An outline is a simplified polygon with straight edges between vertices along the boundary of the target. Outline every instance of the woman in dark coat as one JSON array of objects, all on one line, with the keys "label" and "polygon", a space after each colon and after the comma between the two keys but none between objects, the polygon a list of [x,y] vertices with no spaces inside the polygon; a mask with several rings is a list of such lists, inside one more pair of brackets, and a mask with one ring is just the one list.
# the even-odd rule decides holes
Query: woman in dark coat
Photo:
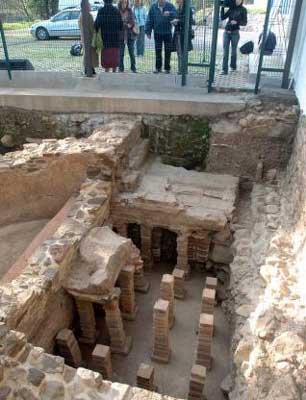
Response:
[{"label": "woman in dark coat", "polygon": [[100,8],[95,22],[95,28],[98,33],[100,29],[103,43],[103,48],[101,56],[101,63],[106,72],[110,72],[109,71],[111,67],[114,73],[119,65],[120,55],[120,33],[123,28],[123,24],[122,19],[120,13],[118,9],[112,5],[112,0],[104,0],[104,7]]},{"label": "woman in dark coat", "polygon": [[124,72],[124,60],[125,46],[127,45],[128,50],[130,58],[131,71],[136,73],[135,48],[135,42],[136,36],[134,32],[135,24],[135,20],[134,15],[132,10],[129,6],[129,0],[119,0],[118,4],[118,8],[120,12],[122,18],[123,24],[123,29],[121,33],[120,40],[120,63],[119,68],[120,72]]},{"label": "woman in dark coat", "polygon": [[[184,49],[184,35],[185,13],[185,0],[177,0],[177,10],[178,18],[172,21],[172,22],[175,27],[173,41],[174,39],[174,45],[176,49],[177,53],[178,61],[178,73],[181,74],[183,47]],[[190,9],[189,21],[188,44],[188,51],[194,50],[193,49],[192,41],[193,37],[193,28],[194,22],[192,10]]]}]

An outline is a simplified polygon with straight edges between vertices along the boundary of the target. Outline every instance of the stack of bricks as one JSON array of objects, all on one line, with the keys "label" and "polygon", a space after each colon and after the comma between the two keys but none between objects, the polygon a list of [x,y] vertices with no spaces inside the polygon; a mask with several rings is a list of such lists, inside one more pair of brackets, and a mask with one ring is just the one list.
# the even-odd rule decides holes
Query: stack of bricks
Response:
[{"label": "stack of bricks", "polygon": [[174,297],[178,299],[184,299],[186,294],[186,291],[184,286],[185,284],[185,273],[183,270],[176,268],[175,268],[172,273],[174,278]]},{"label": "stack of bricks", "polygon": [[139,368],[137,374],[137,387],[145,389],[151,391],[155,391],[154,380],[154,369],[152,366],[142,363]]},{"label": "stack of bricks", "polygon": [[159,362],[168,363],[170,358],[171,353],[169,339],[169,302],[165,300],[160,299],[154,304],[153,327],[154,340],[153,347],[153,351],[151,356],[152,360]]},{"label": "stack of bricks", "polygon": [[205,385],[206,372],[206,368],[200,365],[195,364],[192,368],[191,373],[189,391],[188,396],[188,400],[202,400],[203,398],[203,393]]},{"label": "stack of bricks", "polygon": [[110,380],[112,377],[112,371],[111,354],[110,347],[99,344],[97,344],[94,349],[92,355],[92,359],[93,369],[98,372],[102,374],[103,379]]},{"label": "stack of bricks", "polygon": [[132,249],[131,262],[135,267],[134,282],[135,291],[137,291],[143,293],[147,293],[150,287],[149,283],[145,278],[144,274],[143,261],[140,256],[140,252],[138,248],[134,245],[132,245]]},{"label": "stack of bricks", "polygon": [[113,298],[108,302],[104,306],[106,318],[106,323],[108,330],[110,338],[111,343],[110,347],[112,352],[115,353],[128,354],[132,344],[131,337],[127,337],[124,330],[121,314],[119,307],[119,303],[118,298],[120,295],[120,291],[119,287],[114,289],[115,294]]},{"label": "stack of bricks", "polygon": [[213,277],[207,277],[206,280],[205,287],[211,289],[217,290],[217,278]]},{"label": "stack of bricks", "polygon": [[119,277],[119,284],[121,289],[120,302],[122,313],[123,318],[129,320],[135,320],[137,312],[137,307],[135,301],[134,282],[134,278],[135,268],[133,265],[129,265],[122,268]]},{"label": "stack of bricks", "polygon": [[81,328],[81,332],[82,336],[79,339],[80,342],[84,343],[95,344],[97,334],[96,330],[96,326],[94,310],[93,305],[91,302],[80,300],[76,297],[76,303],[78,311],[80,322]]},{"label": "stack of bricks", "polygon": [[141,255],[144,262],[144,269],[150,271],[152,266],[152,228],[149,226],[145,225],[141,225]]},{"label": "stack of bricks", "polygon": [[56,342],[59,353],[65,360],[66,363],[71,366],[76,368],[80,366],[82,361],[80,349],[77,341],[72,331],[68,329],[63,329],[56,335]]},{"label": "stack of bricks", "polygon": [[174,279],[173,275],[168,274],[164,274],[162,277],[160,289],[160,295],[161,299],[166,300],[169,302],[169,326],[170,330],[173,326],[174,322]]},{"label": "stack of bricks", "polygon": [[199,328],[198,337],[198,342],[196,356],[196,364],[202,365],[208,369],[211,369],[211,365],[212,361],[211,352],[212,340],[213,334],[214,316],[211,314],[206,314],[202,313],[200,316]]},{"label": "stack of bricks", "polygon": [[182,233],[178,235],[177,240],[177,267],[185,272],[185,276],[189,276],[190,270],[188,254],[188,235],[184,233]]},{"label": "stack of bricks", "polygon": [[202,299],[201,312],[204,313],[209,314],[213,314],[214,312],[214,308],[216,295],[216,291],[215,289],[205,288],[204,289],[202,293]]}]

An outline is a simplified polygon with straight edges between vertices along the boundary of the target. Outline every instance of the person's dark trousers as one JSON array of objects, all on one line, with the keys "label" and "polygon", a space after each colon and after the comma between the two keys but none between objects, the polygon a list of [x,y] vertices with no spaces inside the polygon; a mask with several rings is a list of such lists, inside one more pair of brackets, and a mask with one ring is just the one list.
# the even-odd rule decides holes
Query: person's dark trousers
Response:
[{"label": "person's dark trousers", "polygon": [[[136,65],[134,49],[135,44],[134,42],[136,41],[132,40],[128,40],[127,44],[130,60],[131,67],[131,71],[136,71]],[[125,47],[126,43],[125,42],[121,42],[120,45],[120,56],[119,71],[122,72],[124,71],[124,59]]]},{"label": "person's dark trousers", "polygon": [[171,67],[170,65],[171,55],[172,39],[172,35],[170,34],[159,34],[155,33],[154,36],[155,43],[156,63],[156,70],[161,72],[162,68],[162,47],[164,43],[165,58],[164,61],[164,67],[165,71],[170,71]]},{"label": "person's dark trousers", "polygon": [[145,33],[144,26],[140,26],[142,27],[139,27],[139,34],[137,37],[136,44],[137,56],[144,56],[145,44]]},{"label": "person's dark trousers", "polygon": [[229,50],[230,44],[231,46],[231,58],[230,67],[235,70],[237,69],[237,50],[238,44],[240,37],[239,30],[236,30],[231,32],[225,31],[223,35],[223,72],[228,72]]}]

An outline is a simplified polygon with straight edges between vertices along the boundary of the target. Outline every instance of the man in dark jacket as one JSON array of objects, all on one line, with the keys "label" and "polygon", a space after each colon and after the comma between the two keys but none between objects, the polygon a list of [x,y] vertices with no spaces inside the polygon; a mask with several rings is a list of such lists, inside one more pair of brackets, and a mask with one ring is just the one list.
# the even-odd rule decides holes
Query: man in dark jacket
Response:
[{"label": "man in dark jacket", "polygon": [[156,65],[156,69],[155,73],[160,73],[162,69],[162,47],[164,43],[165,56],[164,63],[164,68],[166,73],[170,73],[171,68],[170,64],[172,45],[172,26],[171,21],[176,18],[177,14],[176,9],[173,5],[165,0],[157,0],[157,2],[152,5],[149,11],[147,19],[145,28],[145,32],[148,38],[151,39],[152,29],[154,32],[155,47]]},{"label": "man in dark jacket", "polygon": [[228,75],[229,48],[231,44],[231,59],[230,66],[232,71],[236,71],[237,67],[237,50],[238,44],[240,37],[239,31],[241,26],[247,25],[247,12],[246,8],[242,4],[243,0],[235,0],[235,6],[229,8],[229,10],[225,12],[223,6],[221,9],[221,19],[224,20],[228,19],[225,27],[223,39],[223,63],[222,70],[224,75]]}]

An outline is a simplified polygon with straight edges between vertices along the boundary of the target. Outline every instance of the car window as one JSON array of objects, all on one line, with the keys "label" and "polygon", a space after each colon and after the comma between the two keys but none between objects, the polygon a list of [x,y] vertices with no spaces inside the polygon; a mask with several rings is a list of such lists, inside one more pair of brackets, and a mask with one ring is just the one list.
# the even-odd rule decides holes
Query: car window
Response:
[{"label": "car window", "polygon": [[66,11],[68,12],[63,12],[53,17],[53,21],[56,22],[60,21],[69,20],[70,12]]},{"label": "car window", "polygon": [[71,10],[70,15],[69,19],[71,20],[74,20],[79,19],[80,13],[80,11],[78,10],[76,11],[72,11]]}]

